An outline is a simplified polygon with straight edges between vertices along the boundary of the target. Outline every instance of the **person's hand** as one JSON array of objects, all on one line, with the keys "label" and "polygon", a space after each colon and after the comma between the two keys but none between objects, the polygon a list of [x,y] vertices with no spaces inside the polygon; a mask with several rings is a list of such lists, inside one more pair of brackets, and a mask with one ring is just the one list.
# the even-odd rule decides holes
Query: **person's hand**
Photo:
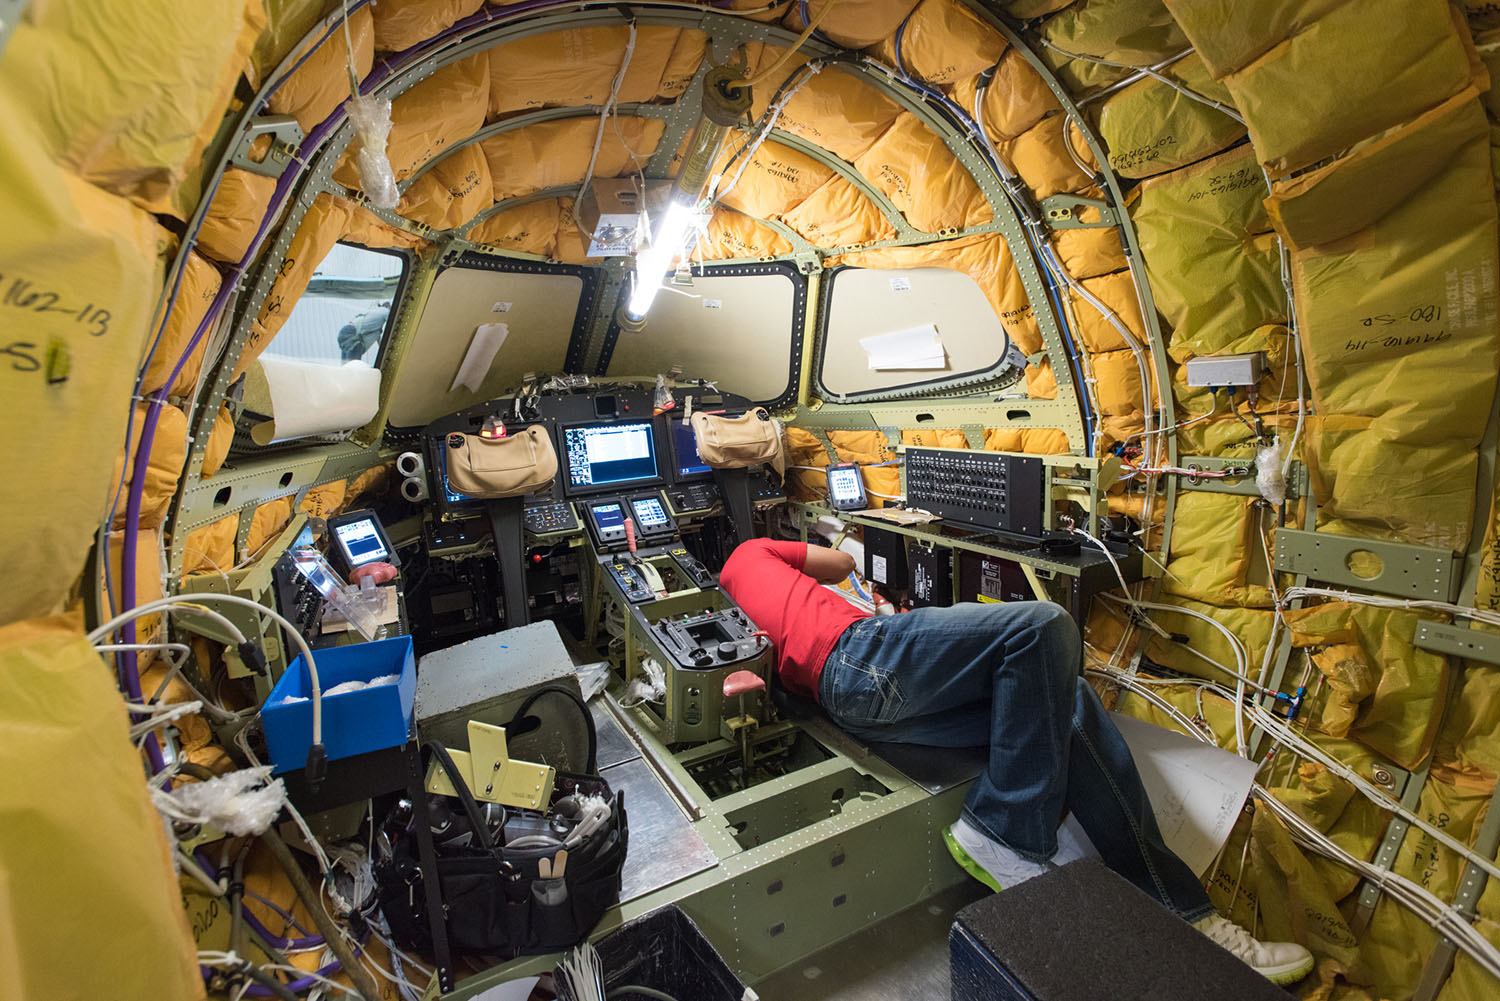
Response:
[{"label": "person's hand", "polygon": [[855,570],[855,561],[851,555],[844,551],[809,545],[803,572],[821,583],[828,584],[836,583],[845,579]]}]

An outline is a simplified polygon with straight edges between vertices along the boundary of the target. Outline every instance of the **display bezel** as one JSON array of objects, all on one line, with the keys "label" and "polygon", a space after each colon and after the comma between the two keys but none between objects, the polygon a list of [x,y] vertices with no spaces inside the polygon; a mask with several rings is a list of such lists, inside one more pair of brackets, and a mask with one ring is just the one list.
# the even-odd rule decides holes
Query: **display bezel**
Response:
[{"label": "display bezel", "polygon": [[[829,466],[826,471],[826,481],[829,505],[835,510],[860,510],[868,507],[868,497],[863,481],[859,465],[851,462]],[[853,481],[857,489],[857,496],[841,498],[835,493],[835,476],[842,473],[852,473]]]},{"label": "display bezel", "polygon": [[[396,566],[400,566],[400,559],[377,513],[372,509],[362,509],[337,515],[327,519],[326,528],[330,548],[336,555],[335,563],[340,566],[346,575],[358,567],[377,562],[384,562]],[[385,555],[355,563],[338,531],[341,527],[369,520],[385,551]]]},{"label": "display bezel", "polygon": [[[559,425],[557,429],[557,446],[562,490],[566,497],[584,497],[662,483],[659,442],[656,421],[648,417],[625,420],[610,420]],[[647,432],[653,471],[651,475],[591,484],[580,485],[573,483],[573,466],[568,449],[568,435],[570,431],[598,428],[622,428],[631,426],[643,427]]]},{"label": "display bezel", "polygon": [[[704,463],[696,450],[696,436],[689,421],[681,418],[668,418],[667,436],[672,465],[673,484],[681,483],[698,482],[712,478],[713,470]],[[703,470],[684,474],[682,471],[683,463],[677,437],[679,430],[694,438],[694,454],[703,465]]]}]

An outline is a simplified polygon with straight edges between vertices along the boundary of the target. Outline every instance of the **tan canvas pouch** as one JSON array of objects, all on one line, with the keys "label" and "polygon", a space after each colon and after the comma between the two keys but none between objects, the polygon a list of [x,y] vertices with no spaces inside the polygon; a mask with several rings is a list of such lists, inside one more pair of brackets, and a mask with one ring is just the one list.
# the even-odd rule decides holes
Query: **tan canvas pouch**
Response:
[{"label": "tan canvas pouch", "polygon": [[489,499],[518,496],[551,484],[557,469],[557,456],[549,435],[541,425],[533,425],[503,439],[487,440],[476,435],[455,433],[446,436],[448,479],[454,490],[471,497]]},{"label": "tan canvas pouch", "polygon": [[704,463],[715,468],[737,468],[769,462],[780,471],[782,456],[780,429],[764,408],[755,408],[738,417],[730,418],[698,411],[691,418],[699,454]]}]

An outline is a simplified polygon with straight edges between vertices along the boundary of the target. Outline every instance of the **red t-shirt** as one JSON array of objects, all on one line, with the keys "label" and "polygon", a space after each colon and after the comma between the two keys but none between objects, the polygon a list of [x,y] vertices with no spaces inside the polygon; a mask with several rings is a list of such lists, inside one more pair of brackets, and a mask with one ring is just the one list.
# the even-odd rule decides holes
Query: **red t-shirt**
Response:
[{"label": "red t-shirt", "polygon": [[803,573],[808,549],[807,544],[757,539],[739,545],[726,562],[720,575],[720,584],[759,627],[767,632],[777,653],[776,669],[784,687],[792,694],[818,699],[818,684],[826,657],[847,628],[854,622],[868,616]]}]

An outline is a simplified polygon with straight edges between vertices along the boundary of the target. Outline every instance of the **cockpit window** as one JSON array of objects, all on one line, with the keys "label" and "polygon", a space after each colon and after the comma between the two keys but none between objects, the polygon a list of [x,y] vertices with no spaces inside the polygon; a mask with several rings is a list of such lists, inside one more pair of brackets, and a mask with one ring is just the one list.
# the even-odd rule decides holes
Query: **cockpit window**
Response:
[{"label": "cockpit window", "polygon": [[825,332],[818,376],[819,392],[834,401],[891,398],[1019,375],[1026,361],[1011,345],[994,305],[973,278],[960,271],[936,267],[895,270],[881,270],[844,267],[827,277],[824,307]]},{"label": "cockpit window", "polygon": [[644,331],[633,333],[613,326],[596,374],[615,376],[650,376],[676,366],[686,377],[712,380],[718,388],[768,405],[781,406],[793,400],[806,306],[805,282],[791,264],[777,262],[764,264],[711,266],[695,270],[687,282],[668,278],[648,314]]},{"label": "cockpit window", "polygon": [[375,367],[390,321],[390,317],[407,263],[401,254],[367,249],[345,244],[336,244],[318,266],[306,290],[267,349],[266,354],[299,360],[341,365],[356,360]]}]

